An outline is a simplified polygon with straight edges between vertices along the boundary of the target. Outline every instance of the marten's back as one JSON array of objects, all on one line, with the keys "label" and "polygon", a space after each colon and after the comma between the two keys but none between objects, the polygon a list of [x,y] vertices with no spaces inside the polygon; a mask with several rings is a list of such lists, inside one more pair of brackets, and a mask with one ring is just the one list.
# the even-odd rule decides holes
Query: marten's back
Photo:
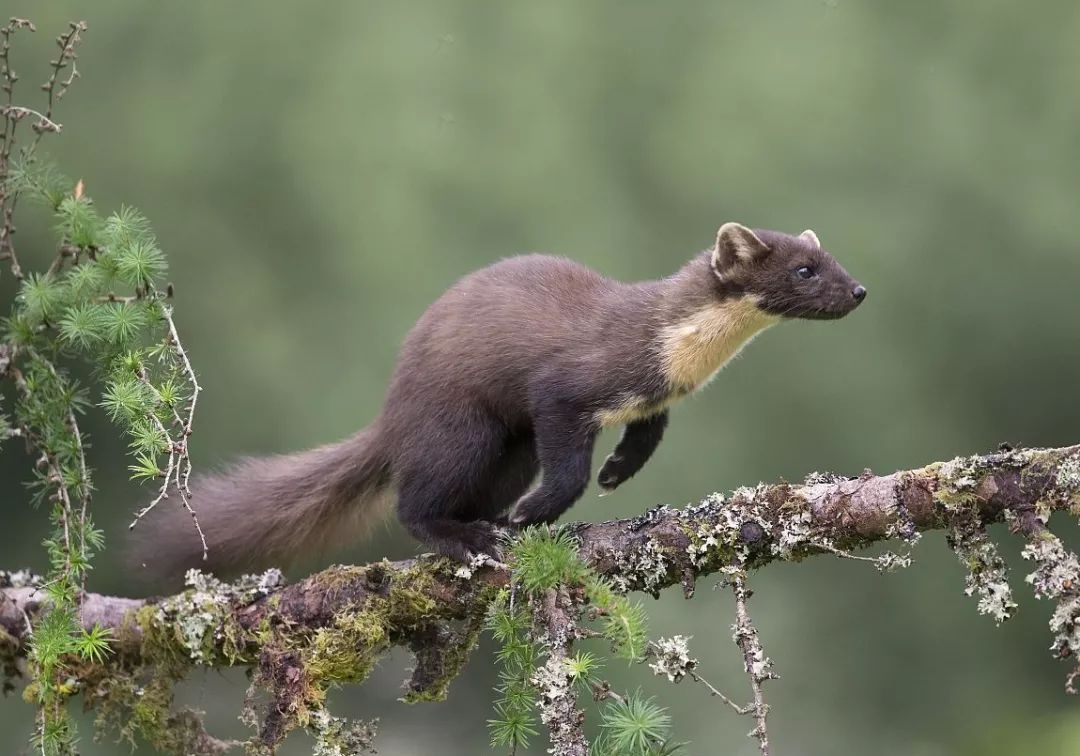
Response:
[{"label": "marten's back", "polygon": [[604,301],[621,285],[577,263],[564,258],[540,255],[527,255],[503,260],[462,278],[427,309],[406,341],[406,349],[413,344],[424,344],[436,354],[452,359],[468,355],[469,359],[483,361],[490,367],[516,360],[552,359],[571,342],[586,338],[603,310]]},{"label": "marten's back", "polygon": [[[537,372],[588,368],[594,361],[598,367],[605,362],[603,343],[617,309],[626,305],[626,291],[635,288],[605,277],[580,264],[561,257],[531,254],[506,259],[463,277],[426,310],[404,341],[386,402],[388,407],[397,400],[413,403],[477,401],[510,419],[528,410],[527,383]],[[624,339],[619,346],[624,349],[628,346]]]}]

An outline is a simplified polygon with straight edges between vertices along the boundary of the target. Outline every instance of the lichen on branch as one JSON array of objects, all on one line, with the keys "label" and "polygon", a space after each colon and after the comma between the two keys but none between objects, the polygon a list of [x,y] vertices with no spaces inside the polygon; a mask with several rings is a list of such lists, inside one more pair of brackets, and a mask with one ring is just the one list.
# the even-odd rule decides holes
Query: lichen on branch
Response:
[{"label": "lichen on branch", "polygon": [[[380,656],[395,645],[412,649],[419,659],[405,699],[440,699],[469,656],[487,611],[515,578],[513,565],[483,564],[464,569],[435,556],[400,561],[333,567],[291,585],[280,585],[278,573],[269,573],[230,584],[193,572],[187,591],[156,602],[85,594],[81,601],[81,622],[108,628],[116,639],[114,656],[73,666],[73,695],[81,691],[92,705],[128,711],[143,738],[160,740],[176,720],[193,733],[190,720],[171,711],[171,685],[197,667],[243,666],[255,670],[249,718],[258,731],[252,740],[269,752],[293,729],[306,728],[318,738],[329,732],[361,732],[363,725],[329,721],[323,702],[332,686],[363,682]],[[816,554],[851,556],[854,551],[891,539],[912,540],[919,531],[946,530],[971,570],[967,586],[995,618],[1003,619],[1013,611],[999,586],[1007,583],[1002,562],[979,541],[991,523],[1005,522],[1028,540],[1023,554],[1034,566],[1027,578],[1037,596],[1055,602],[1051,621],[1055,656],[1075,659],[1080,648],[1080,562],[1047,527],[1053,512],[1080,513],[1080,446],[1064,448],[1011,450],[959,459],[880,477],[867,473],[855,478],[814,475],[801,484],[779,483],[739,489],[730,496],[712,495],[685,509],[659,507],[634,518],[567,526],[586,574],[571,562],[563,566],[567,579],[602,579],[608,590],[656,592],[678,584],[689,597],[699,577],[739,569],[748,572],[778,560],[797,561]],[[46,598],[31,580],[0,574],[0,669],[8,680],[24,666],[30,620],[45,608]],[[152,692],[153,712],[122,702],[135,689]],[[958,539],[958,533],[977,534],[975,541]]]}]

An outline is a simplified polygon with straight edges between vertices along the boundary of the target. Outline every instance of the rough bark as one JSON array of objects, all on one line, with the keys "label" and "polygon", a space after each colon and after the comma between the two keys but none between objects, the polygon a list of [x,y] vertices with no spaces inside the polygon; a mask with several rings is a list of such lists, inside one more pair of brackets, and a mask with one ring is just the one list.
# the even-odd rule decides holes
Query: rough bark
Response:
[{"label": "rough bark", "polygon": [[[303,703],[308,687],[362,680],[377,656],[397,644],[421,651],[441,643],[440,653],[420,653],[408,698],[440,698],[472,649],[483,613],[495,590],[509,581],[509,572],[501,565],[464,570],[427,555],[416,559],[331,568],[285,587],[272,577],[229,585],[205,577],[187,592],[160,599],[127,599],[88,593],[82,599],[82,623],[112,628],[116,652],[104,665],[84,665],[80,673],[95,680],[115,668],[133,669],[170,660],[170,675],[181,676],[183,665],[247,665],[276,698],[267,710],[288,721],[275,723],[273,715],[262,719],[261,739],[271,748],[297,719],[304,720]],[[1043,535],[1050,511],[1080,509],[1080,447],[1012,450],[954,460],[878,477],[868,472],[853,479],[815,473],[798,485],[784,482],[739,489],[730,496],[712,495],[685,509],[655,508],[638,517],[571,526],[586,562],[622,589],[655,592],[679,584],[689,598],[698,577],[730,569],[733,563],[750,570],[780,559],[799,559],[818,553],[844,553],[890,539],[914,540],[918,532],[939,529],[970,532],[1005,519],[1031,540]],[[42,593],[32,585],[13,585],[0,582],[0,668],[10,678],[24,653],[30,619],[42,609]]]}]

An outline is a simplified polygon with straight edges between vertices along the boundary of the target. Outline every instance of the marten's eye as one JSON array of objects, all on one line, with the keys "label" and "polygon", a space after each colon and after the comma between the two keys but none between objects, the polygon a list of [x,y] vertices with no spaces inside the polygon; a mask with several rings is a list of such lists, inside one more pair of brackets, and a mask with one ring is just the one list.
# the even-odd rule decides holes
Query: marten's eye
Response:
[{"label": "marten's eye", "polygon": [[816,274],[814,270],[810,267],[806,266],[798,267],[795,272],[798,277],[805,280],[814,277]]}]

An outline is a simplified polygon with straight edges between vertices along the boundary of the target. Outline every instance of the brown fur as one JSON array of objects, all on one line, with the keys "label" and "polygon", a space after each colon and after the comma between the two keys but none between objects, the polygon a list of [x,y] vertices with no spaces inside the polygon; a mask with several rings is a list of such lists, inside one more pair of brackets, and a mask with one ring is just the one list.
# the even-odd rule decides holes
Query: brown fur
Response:
[{"label": "brown fur", "polygon": [[[626,424],[624,435],[599,472],[600,486],[609,491],[634,475],[659,443],[666,425],[668,405],[702,386],[757,333],[784,317],[837,318],[855,308],[865,293],[821,246],[812,231],[796,236],[724,224],[713,248],[695,257],[670,278],[631,284],[614,281],[565,258],[537,255],[514,256],[464,277],[428,308],[405,339],[380,417],[367,429],[342,443],[295,455],[247,460],[227,473],[196,480],[194,500],[210,544],[212,568],[231,569],[276,563],[353,539],[379,498],[396,491],[399,518],[416,537],[454,558],[496,549],[493,523],[552,522],[581,495],[588,481],[594,440],[601,426]],[[164,517],[153,528],[151,558],[170,572],[198,564],[198,540],[190,527]],[[542,468],[541,484],[531,486]]]},{"label": "brown fur", "polygon": [[317,555],[362,538],[390,503],[390,472],[377,444],[377,423],[344,441],[295,454],[244,459],[222,473],[197,477],[193,484],[193,504],[208,542],[208,560],[202,561],[201,543],[187,512],[169,500],[161,502],[145,523],[136,528],[135,554],[137,563],[155,574],[174,578],[193,567],[229,574],[274,565],[284,566],[303,555]]}]

